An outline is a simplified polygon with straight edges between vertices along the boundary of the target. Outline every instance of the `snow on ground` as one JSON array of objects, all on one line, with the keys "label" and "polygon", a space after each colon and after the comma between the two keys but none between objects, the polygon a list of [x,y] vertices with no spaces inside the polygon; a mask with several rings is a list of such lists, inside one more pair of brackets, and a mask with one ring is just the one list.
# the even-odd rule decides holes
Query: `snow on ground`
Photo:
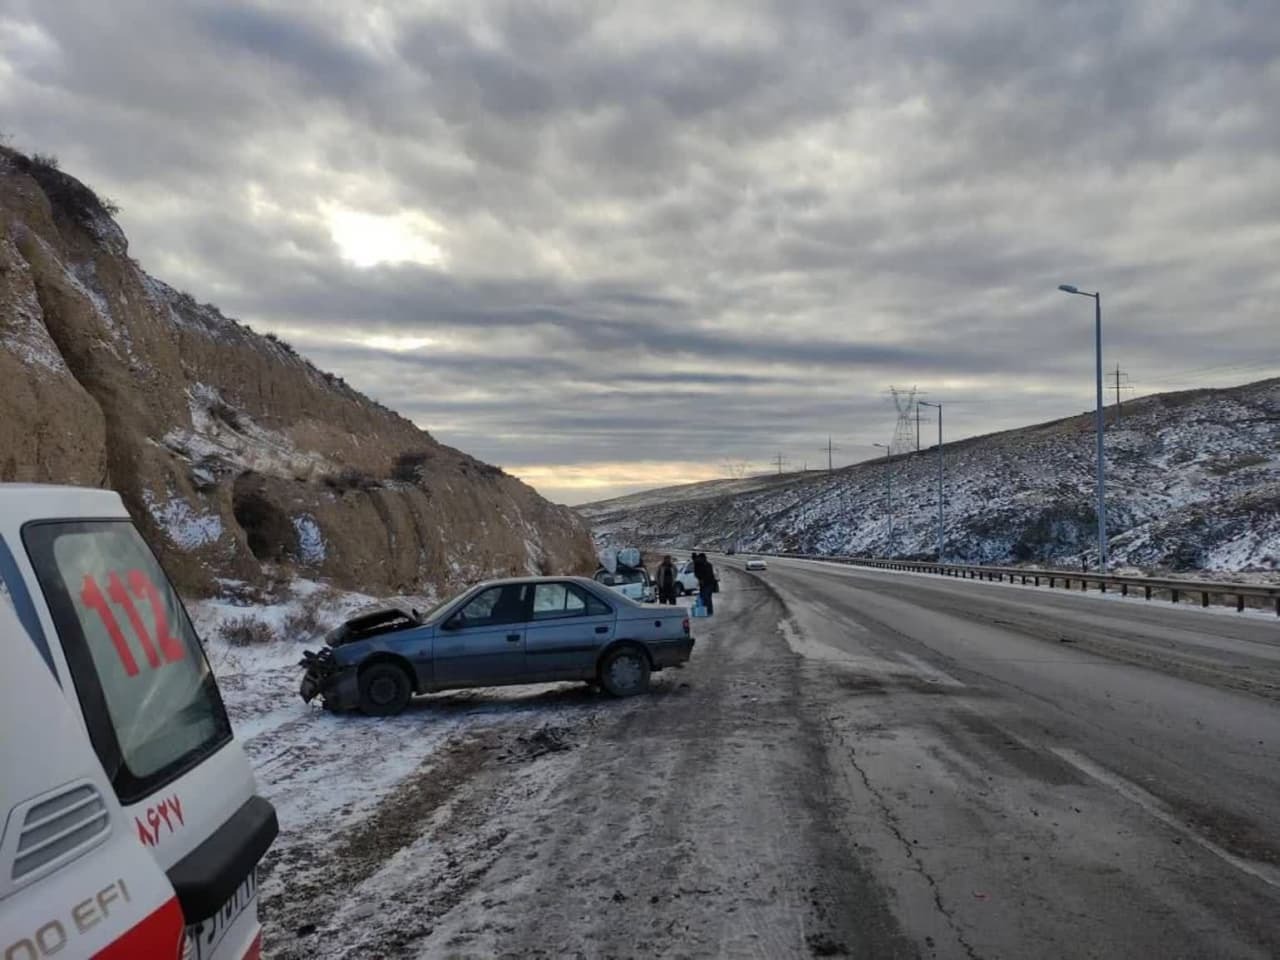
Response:
[{"label": "snow on ground", "polygon": [[199,513],[182,497],[173,497],[161,503],[147,490],[143,494],[145,503],[154,520],[164,529],[173,543],[182,550],[193,550],[217,542],[223,536],[223,525],[220,515]]},{"label": "snow on ground", "polygon": [[304,514],[294,518],[292,522],[298,539],[300,558],[305,564],[315,566],[321,564],[326,556],[326,548],[322,533],[314,517],[309,514]]},{"label": "snow on ground", "polygon": [[191,428],[174,427],[161,438],[165,446],[194,462],[206,457],[214,457],[247,470],[252,470],[274,476],[299,477],[335,471],[334,465],[323,456],[299,450],[285,434],[263,426],[226,399],[216,388],[197,382],[187,392]]},{"label": "snow on ground", "polygon": [[[40,304],[32,287],[23,291],[13,304],[5,323],[0,328],[0,348],[17,356],[29,367],[37,366],[55,373],[70,376],[69,371],[58,348],[44,324]],[[10,259],[20,265],[20,269],[28,270],[23,258],[15,256]]]}]

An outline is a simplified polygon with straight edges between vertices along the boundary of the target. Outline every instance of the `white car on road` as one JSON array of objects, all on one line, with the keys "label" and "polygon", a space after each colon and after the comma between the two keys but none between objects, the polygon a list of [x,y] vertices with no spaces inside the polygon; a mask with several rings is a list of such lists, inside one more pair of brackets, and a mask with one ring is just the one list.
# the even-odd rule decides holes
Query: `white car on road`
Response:
[{"label": "white car on road", "polygon": [[627,597],[640,603],[653,602],[656,598],[656,589],[645,567],[621,568],[613,572],[603,569],[598,569],[593,578],[596,582],[613,589]]},{"label": "white car on road", "polygon": [[762,558],[756,557],[746,559],[745,569],[749,571],[756,570],[762,571],[767,569],[766,561]]}]

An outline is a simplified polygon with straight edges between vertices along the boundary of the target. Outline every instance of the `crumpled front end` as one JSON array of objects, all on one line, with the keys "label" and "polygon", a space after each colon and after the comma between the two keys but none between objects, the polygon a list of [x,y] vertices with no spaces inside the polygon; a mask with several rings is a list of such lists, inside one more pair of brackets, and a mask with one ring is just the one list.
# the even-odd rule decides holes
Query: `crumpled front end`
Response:
[{"label": "crumpled front end", "polygon": [[305,651],[299,665],[305,669],[300,685],[299,693],[305,703],[309,703],[318,696],[327,710],[346,710],[355,708],[358,704],[359,695],[357,670],[353,667],[344,667],[338,664],[332,648],[327,647],[319,651]]}]

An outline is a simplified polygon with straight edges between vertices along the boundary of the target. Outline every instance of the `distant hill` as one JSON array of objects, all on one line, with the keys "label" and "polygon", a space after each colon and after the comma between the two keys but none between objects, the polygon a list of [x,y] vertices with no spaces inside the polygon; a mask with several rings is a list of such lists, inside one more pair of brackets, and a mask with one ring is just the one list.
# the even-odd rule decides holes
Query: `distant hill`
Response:
[{"label": "distant hill", "polygon": [[[1275,571],[1280,568],[1280,378],[1224,389],[1206,389],[1154,395],[1126,403],[1117,428],[1114,409],[1107,410],[1108,528],[1114,565],[1163,570]],[[973,563],[1041,563],[1076,566],[1096,554],[1093,415],[1089,414],[945,444],[945,552],[948,560]],[[577,508],[594,527],[598,539],[687,548],[738,541],[743,549],[886,556],[890,550],[885,491],[885,460],[875,460],[834,471],[707,482],[639,493]],[[891,469],[896,555],[931,559],[936,553],[936,447],[892,459]]]}]

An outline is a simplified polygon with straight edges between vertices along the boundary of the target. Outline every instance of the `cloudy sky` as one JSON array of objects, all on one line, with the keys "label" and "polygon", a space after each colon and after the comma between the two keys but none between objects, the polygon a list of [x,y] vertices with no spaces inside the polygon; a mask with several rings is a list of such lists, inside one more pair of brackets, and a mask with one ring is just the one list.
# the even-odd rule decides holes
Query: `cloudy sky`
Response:
[{"label": "cloudy sky", "polygon": [[445,440],[526,478],[551,497],[572,503],[648,486],[722,475],[734,464],[823,464],[828,434],[842,463],[869,457],[894,431],[889,385],[915,385],[946,405],[951,437],[1081,412],[1092,404],[1091,302],[1055,291],[1061,281],[1104,291],[1107,365],[1120,363],[1139,392],[1250,380],[1280,370],[1280,20],[1273,0],[1042,0],[600,3],[259,0],[193,2],[0,0],[0,129],[16,147],[58,154],[64,167],[116,201],[135,254],[152,273],[295,347]]}]

